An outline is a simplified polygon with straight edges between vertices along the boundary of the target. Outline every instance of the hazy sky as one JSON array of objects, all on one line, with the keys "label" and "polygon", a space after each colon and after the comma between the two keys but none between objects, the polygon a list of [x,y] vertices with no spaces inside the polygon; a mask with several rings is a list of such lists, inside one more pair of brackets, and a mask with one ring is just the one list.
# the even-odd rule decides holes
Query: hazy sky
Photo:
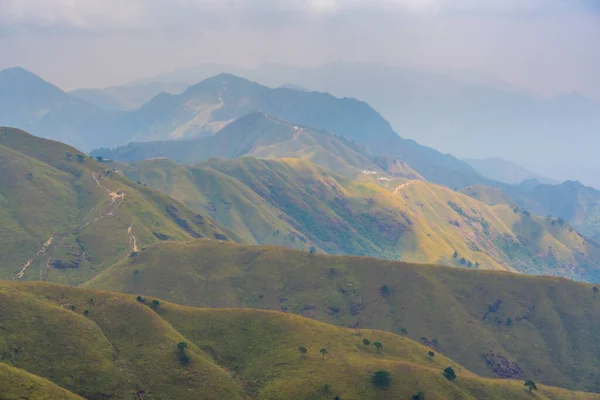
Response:
[{"label": "hazy sky", "polygon": [[248,67],[267,61],[309,66],[340,58],[353,61],[371,61],[396,65],[422,65],[483,70],[542,94],[549,95],[563,91],[579,90],[600,101],[600,0],[0,0],[0,68],[19,65],[29,69],[65,89],[105,86],[210,61]]}]

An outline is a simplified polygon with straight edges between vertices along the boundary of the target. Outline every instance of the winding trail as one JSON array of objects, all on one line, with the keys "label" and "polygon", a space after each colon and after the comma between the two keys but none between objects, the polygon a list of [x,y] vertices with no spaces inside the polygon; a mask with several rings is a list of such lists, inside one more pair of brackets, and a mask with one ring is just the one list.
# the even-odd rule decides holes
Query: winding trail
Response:
[{"label": "winding trail", "polygon": [[34,257],[28,260],[17,275],[17,279],[22,279],[28,267],[40,256],[46,253],[46,252],[48,248],[52,243],[54,236],[53,234],[43,245],[38,251]]},{"label": "winding trail", "polygon": [[397,194],[398,192],[399,191],[413,183],[414,182],[406,182],[408,183],[404,183],[398,186],[393,193],[393,194]]},{"label": "winding trail", "polygon": [[133,225],[130,225],[128,229],[128,233],[130,237],[130,243],[133,252],[138,252],[137,240],[136,239],[132,232]]},{"label": "winding trail", "polygon": [[125,194],[121,190],[113,191],[103,185],[100,181],[101,174],[92,173],[92,176],[98,186],[102,188],[105,192],[106,191],[111,200],[111,201],[107,209],[101,211],[99,216],[83,224],[80,228],[83,228],[91,224],[93,224],[106,217],[114,216],[119,207],[123,204],[125,198]]}]

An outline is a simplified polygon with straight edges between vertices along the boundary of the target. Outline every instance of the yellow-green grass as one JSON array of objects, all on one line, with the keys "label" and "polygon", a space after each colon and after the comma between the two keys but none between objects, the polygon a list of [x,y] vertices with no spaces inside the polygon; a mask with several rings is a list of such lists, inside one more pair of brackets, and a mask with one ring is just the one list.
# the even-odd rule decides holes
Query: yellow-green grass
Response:
[{"label": "yellow-green grass", "polygon": [[[69,146],[36,137],[14,129],[0,128],[0,266],[0,279],[39,279],[74,284],[83,282],[133,252],[132,238],[136,239],[138,248],[157,242],[158,238],[183,241],[198,237],[237,237],[210,220],[188,210],[184,205],[161,194],[131,181]],[[42,251],[47,241],[49,246]],[[25,269],[29,259],[31,264]]]},{"label": "yellow-green grass", "polygon": [[[529,399],[599,399],[600,395],[540,386],[538,392],[531,395],[521,380],[505,381],[481,378],[435,350],[435,357],[428,357],[431,348],[404,337],[383,331],[341,328],[282,312],[253,310],[190,308],[161,301],[155,312],[150,308],[151,298],[142,303],[130,295],[81,289],[42,283],[0,282],[1,307],[3,315],[0,343],[3,363],[47,379],[85,398],[154,399],[174,398],[179,399],[331,399],[338,395],[341,399],[406,399],[422,390],[429,399]],[[388,389],[377,389],[371,382],[372,373],[379,370],[391,372],[391,383]],[[187,365],[182,364],[177,344],[186,342]],[[451,382],[441,372],[448,367],[455,369],[457,379]],[[309,351],[304,356],[297,350],[302,345]],[[377,340],[384,346],[378,353],[374,345]],[[328,350],[324,358],[320,352],[321,347]],[[372,342],[367,346],[362,343],[365,338]]]},{"label": "yellow-green grass", "polygon": [[305,159],[297,158],[266,160],[244,157],[229,161],[213,160],[190,167],[180,166],[165,160],[152,160],[135,163],[124,171],[126,175],[136,178],[184,203],[196,211],[210,214],[217,222],[240,234],[246,243],[280,245],[308,250],[312,246],[329,254],[364,255],[410,262],[431,263],[485,269],[495,269],[562,276],[579,280],[600,281],[600,248],[569,227],[504,204],[492,206],[455,191],[417,179],[392,178],[379,174],[364,174],[358,179],[350,179],[330,173]]},{"label": "yellow-green grass", "polygon": [[6,364],[0,363],[0,399],[5,400],[20,400],[24,399],[35,400],[46,400],[50,399],[63,400],[80,399],[82,398],[62,388],[47,380]]},{"label": "yellow-green grass", "polygon": [[[282,310],[341,326],[379,329],[399,333],[403,327],[408,329],[410,338],[428,343],[466,367],[483,377],[510,376],[523,379],[530,377],[542,382],[579,390],[600,391],[600,359],[597,352],[600,347],[600,294],[597,299],[590,285],[559,278],[530,276],[498,271],[481,271],[429,265],[412,264],[359,257],[316,255],[280,247],[248,246],[202,240],[189,243],[161,243],[144,250],[134,259],[124,260],[87,283],[85,287],[158,297],[181,304],[204,307],[241,307],[259,309]],[[518,370],[501,369],[504,361],[518,364]]]}]

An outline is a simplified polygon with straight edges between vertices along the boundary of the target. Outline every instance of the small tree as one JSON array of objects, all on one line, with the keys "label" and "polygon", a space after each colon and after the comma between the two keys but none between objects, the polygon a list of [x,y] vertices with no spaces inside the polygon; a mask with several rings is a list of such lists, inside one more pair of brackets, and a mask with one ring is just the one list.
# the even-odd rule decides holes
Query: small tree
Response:
[{"label": "small tree", "polygon": [[401,328],[400,333],[401,331],[401,336],[403,337],[407,335],[408,334],[408,330],[405,328]]},{"label": "small tree", "polygon": [[374,372],[372,378],[372,382],[376,387],[381,388],[388,388],[391,382],[391,376],[389,372],[387,371],[380,370]]},{"label": "small tree", "polygon": [[309,251],[309,253],[311,256],[315,254],[316,252],[316,247],[314,246],[310,246]]},{"label": "small tree", "polygon": [[328,350],[326,348],[322,348],[321,347],[320,352],[322,355],[322,359],[324,359],[326,354],[328,353]]},{"label": "small tree", "polygon": [[103,160],[104,160],[102,156],[97,156],[95,157],[98,162],[103,162]]},{"label": "small tree", "polygon": [[151,304],[151,308],[156,311],[157,311],[160,305],[160,302],[159,301],[155,299],[156,300],[152,300]]},{"label": "small tree", "polygon": [[432,359],[434,358],[435,354],[434,352],[430,350],[428,353],[429,358]]},{"label": "small tree", "polygon": [[145,303],[145,299],[140,296],[137,296],[136,300],[141,303]]},{"label": "small tree", "polygon": [[506,326],[508,327],[512,326],[513,321],[512,320],[509,316],[506,321]]},{"label": "small tree", "polygon": [[458,256],[458,252],[456,251],[454,251],[453,258],[457,258]]},{"label": "small tree", "polygon": [[82,154],[77,154],[76,156],[77,160],[79,163],[83,163],[85,158]]},{"label": "small tree", "polygon": [[535,390],[538,390],[536,385],[534,381],[530,380],[526,380],[524,383],[525,386],[528,387],[529,391],[531,392]]},{"label": "small tree", "polygon": [[454,370],[452,367],[447,367],[443,372],[445,378],[451,381],[452,381],[457,378]]},{"label": "small tree", "polygon": [[187,354],[186,355],[187,343],[185,342],[181,342],[177,344],[177,348],[179,352],[179,356],[180,362],[183,366],[187,365],[189,362],[189,358]]},{"label": "small tree", "polygon": [[300,346],[299,345],[298,350],[302,356],[306,355],[308,351],[308,349],[304,346]]},{"label": "small tree", "polygon": [[383,347],[382,343],[378,341],[374,342],[374,344],[376,348],[378,353],[380,352]]},{"label": "small tree", "polygon": [[322,387],[321,389],[323,393],[330,393],[331,391],[331,385],[329,383],[325,383]]},{"label": "small tree", "polygon": [[365,338],[364,338],[362,342],[364,346],[369,346],[370,344],[370,343],[369,339]]},{"label": "small tree", "polygon": [[390,292],[390,290],[388,286],[386,285],[384,285],[380,287],[380,295],[383,297],[385,297],[389,296]]},{"label": "small tree", "polygon": [[593,289],[594,297],[595,299],[597,295],[599,291],[599,290],[597,286],[594,286]]},{"label": "small tree", "polygon": [[423,391],[419,391],[419,392],[415,394],[412,396],[412,400],[424,400],[425,398],[424,392]]}]

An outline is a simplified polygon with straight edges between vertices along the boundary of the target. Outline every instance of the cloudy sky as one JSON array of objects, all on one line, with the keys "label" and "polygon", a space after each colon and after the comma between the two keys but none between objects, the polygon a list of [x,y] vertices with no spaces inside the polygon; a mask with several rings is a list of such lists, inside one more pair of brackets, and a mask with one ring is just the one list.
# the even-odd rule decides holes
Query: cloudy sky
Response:
[{"label": "cloudy sky", "polygon": [[262,62],[279,62],[307,66],[338,59],[354,61],[371,61],[395,65],[417,65],[484,70],[543,95],[578,90],[600,101],[600,0],[89,0],[0,0],[0,68],[19,65],[29,69],[65,89],[105,86],[207,62],[216,62],[250,67]]}]

